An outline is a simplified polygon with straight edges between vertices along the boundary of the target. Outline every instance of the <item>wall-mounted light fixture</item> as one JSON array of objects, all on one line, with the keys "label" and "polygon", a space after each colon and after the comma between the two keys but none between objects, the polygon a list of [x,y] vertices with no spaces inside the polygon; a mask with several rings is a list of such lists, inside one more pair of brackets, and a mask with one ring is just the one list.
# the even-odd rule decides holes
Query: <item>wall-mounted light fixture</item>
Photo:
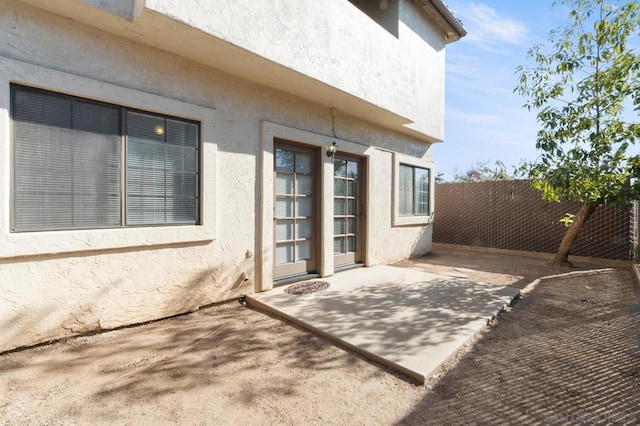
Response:
[{"label": "wall-mounted light fixture", "polygon": [[335,156],[338,151],[338,147],[336,142],[334,140],[331,145],[327,146],[327,156],[331,158],[333,160]]},{"label": "wall-mounted light fixture", "polygon": [[[327,146],[327,156],[331,158],[333,162],[336,153],[337,153],[338,149],[336,141],[334,140],[331,145]],[[333,137],[337,139],[337,137],[335,131],[335,118],[338,114],[338,110],[336,108],[332,107],[330,110],[332,118],[332,129]]]}]

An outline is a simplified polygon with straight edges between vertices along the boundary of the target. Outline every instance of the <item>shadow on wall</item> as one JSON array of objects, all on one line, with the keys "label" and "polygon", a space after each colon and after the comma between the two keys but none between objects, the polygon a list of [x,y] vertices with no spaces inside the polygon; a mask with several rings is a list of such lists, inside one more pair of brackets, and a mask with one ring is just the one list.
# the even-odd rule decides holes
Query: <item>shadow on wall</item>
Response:
[{"label": "shadow on wall", "polygon": [[[0,354],[4,351],[44,343],[50,341],[93,331],[98,331],[102,329],[97,311],[97,301],[104,299],[108,294],[111,288],[120,286],[123,280],[117,280],[107,287],[102,287],[85,300],[92,300],[92,305],[80,303],[65,309],[69,314],[61,314],[61,307],[54,299],[43,305],[37,306],[32,305],[14,314],[3,319],[0,323]],[[24,336],[32,336],[28,339]]]},{"label": "shadow on wall", "polygon": [[431,252],[432,242],[432,238],[431,225],[427,225],[422,227],[412,243],[411,244],[411,249],[409,254],[409,258],[415,258],[424,256]]},{"label": "shadow on wall", "polygon": [[[241,384],[234,393],[223,395],[236,403],[247,408],[266,395],[297,395],[299,389],[308,388],[317,374],[325,370],[347,372],[363,361],[347,351],[339,351],[328,341],[308,332],[301,331],[287,322],[274,319],[236,304],[228,304],[212,309],[203,309],[195,313],[137,327],[134,331],[122,330],[89,339],[77,339],[60,347],[57,351],[44,351],[33,357],[25,357],[22,363],[5,364],[0,357],[0,371],[28,369],[37,371],[38,377],[56,376],[63,372],[91,372],[92,379],[87,385],[88,398],[93,402],[110,405],[148,403],[160,396],[209,388],[240,380]],[[442,340],[452,339],[457,328],[466,323],[471,312],[490,303],[486,300],[487,292],[468,285],[466,280],[452,278],[429,283],[427,287],[419,283],[399,288],[397,283],[384,283],[368,292],[354,293],[347,298],[320,300],[308,314],[326,317],[333,312],[346,319],[335,325],[354,331],[364,315],[375,322],[376,315],[395,318],[397,323],[377,322],[375,340],[392,346],[400,352],[436,343],[435,338]],[[426,320],[419,324],[406,320],[406,310],[399,301],[408,297],[420,298],[418,306]],[[445,315],[436,300],[450,294],[452,286],[458,294],[450,308],[460,314]],[[268,370],[280,372],[285,379],[275,382],[260,381],[261,372]],[[409,341],[405,336],[414,335],[416,326],[429,331],[421,342]],[[309,381],[287,379],[289,370],[302,370]],[[375,369],[370,375],[382,378],[390,373],[384,369]],[[365,312],[354,310],[351,305],[371,307]]]},{"label": "shadow on wall", "polygon": [[[184,284],[179,285],[181,290],[165,305],[165,312],[172,312],[176,306],[182,306],[183,310],[169,315],[195,311],[203,306],[236,298],[248,292],[244,287],[248,286],[252,289],[256,286],[248,278],[253,272],[253,258],[245,257],[239,265],[233,266],[226,264],[204,269],[193,276]],[[243,273],[247,274],[245,279]]]},{"label": "shadow on wall", "polygon": [[[242,274],[245,270],[250,277],[253,271],[252,259],[245,258],[237,265],[221,265],[208,266],[198,271],[190,271],[183,276],[184,282],[167,281],[139,287],[139,277],[151,273],[149,269],[153,262],[139,262],[112,278],[100,274],[99,269],[92,271],[63,293],[59,289],[53,290],[48,298],[43,295],[46,288],[21,298],[39,298],[31,303],[20,301],[20,294],[16,292],[15,302],[1,301],[6,305],[0,323],[0,352],[34,345],[72,336],[132,325],[193,311],[219,301],[233,299],[247,292],[244,287],[253,285],[252,280],[245,280]],[[106,254],[93,252],[73,256],[69,255],[51,256],[37,261],[44,263],[57,261],[64,258],[99,257]],[[139,251],[169,250],[176,247],[142,248]],[[92,266],[97,269],[101,263],[97,259]],[[20,263],[14,259],[6,263]],[[33,261],[27,258],[21,262]],[[21,284],[16,280],[13,285]]]},{"label": "shadow on wall", "polygon": [[[417,2],[408,3],[402,4],[400,8],[399,21],[425,42],[431,46],[436,52],[440,52],[445,49],[445,45],[441,35],[428,25],[422,17],[425,13],[417,3]],[[409,10],[413,8],[413,12]]]}]

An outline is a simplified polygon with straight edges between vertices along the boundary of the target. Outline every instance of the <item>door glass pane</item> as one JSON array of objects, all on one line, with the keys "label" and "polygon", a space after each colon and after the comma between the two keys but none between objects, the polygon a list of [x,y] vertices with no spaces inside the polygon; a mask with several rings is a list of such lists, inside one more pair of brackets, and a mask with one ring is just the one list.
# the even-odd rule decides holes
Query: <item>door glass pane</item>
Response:
[{"label": "door glass pane", "polygon": [[285,217],[293,217],[293,198],[278,197],[276,201],[276,217],[280,218]]},{"label": "door glass pane", "polygon": [[274,276],[278,277],[310,271],[316,268],[313,237],[315,232],[314,196],[317,189],[314,174],[316,154],[300,148],[276,145],[274,152],[275,180],[275,244],[276,254]]},{"label": "door glass pane", "polygon": [[358,165],[357,163],[352,161],[348,161],[347,164],[347,177],[356,179],[358,176]]},{"label": "door glass pane", "polygon": [[296,239],[303,239],[310,238],[311,236],[311,221],[309,220],[297,220],[296,223]]},{"label": "door glass pane", "polygon": [[297,261],[302,260],[307,260],[311,258],[311,249],[310,251],[311,246],[310,241],[304,241],[300,242],[296,242],[296,259]]},{"label": "door glass pane", "polygon": [[276,244],[276,264],[283,264],[293,262],[293,247],[292,243],[286,243],[282,244]]},{"label": "door glass pane", "polygon": [[291,151],[280,149],[282,148],[276,148],[275,157],[275,167],[277,171],[282,171],[293,172],[293,154]]},{"label": "door glass pane", "polygon": [[295,158],[295,173],[310,174],[311,172],[311,155],[304,153],[296,153]]},{"label": "door glass pane", "polygon": [[296,203],[297,207],[297,211],[296,216],[299,217],[309,217],[312,215],[311,208],[311,198],[298,198]]},{"label": "door glass pane", "polygon": [[278,220],[276,226],[276,241],[293,240],[293,220]]},{"label": "door glass pane", "polygon": [[359,176],[361,162],[349,159],[347,160],[336,160],[334,164],[334,252],[336,258],[336,264],[342,264],[361,261],[361,257],[358,244],[359,221],[358,216],[363,201],[360,197]]},{"label": "door glass pane", "polygon": [[356,197],[357,195],[357,181],[351,180],[349,181],[348,182],[348,193],[347,195],[351,197]]},{"label": "door glass pane", "polygon": [[347,233],[354,234],[357,232],[357,219],[355,218],[348,218],[347,221]]},{"label": "door glass pane", "polygon": [[277,173],[276,178],[276,194],[293,194],[293,175],[289,174],[281,173]]},{"label": "door glass pane", "polygon": [[356,252],[357,250],[356,237],[354,236],[349,236],[351,237],[347,237],[347,251],[350,252]]},{"label": "door glass pane", "polygon": [[355,215],[357,214],[356,201],[355,199],[349,199],[348,202],[348,214],[351,215]]},{"label": "door glass pane", "polygon": [[311,176],[300,175],[296,175],[296,193],[300,195],[311,195],[312,189],[312,181]]}]

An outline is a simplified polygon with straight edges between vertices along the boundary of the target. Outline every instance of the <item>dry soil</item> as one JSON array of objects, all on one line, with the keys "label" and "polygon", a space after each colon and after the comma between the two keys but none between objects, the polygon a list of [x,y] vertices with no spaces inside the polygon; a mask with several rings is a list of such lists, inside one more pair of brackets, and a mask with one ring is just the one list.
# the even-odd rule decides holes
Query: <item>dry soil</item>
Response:
[{"label": "dry soil", "polygon": [[[586,267],[576,273],[542,280],[483,334],[473,347],[433,383],[423,387],[288,323],[231,302],[175,318],[0,355],[0,424],[243,424],[286,425],[491,424],[638,423],[640,417],[640,300],[629,270]],[[402,264],[408,267],[523,287],[540,277],[571,271],[550,268],[546,260],[452,250]]]}]

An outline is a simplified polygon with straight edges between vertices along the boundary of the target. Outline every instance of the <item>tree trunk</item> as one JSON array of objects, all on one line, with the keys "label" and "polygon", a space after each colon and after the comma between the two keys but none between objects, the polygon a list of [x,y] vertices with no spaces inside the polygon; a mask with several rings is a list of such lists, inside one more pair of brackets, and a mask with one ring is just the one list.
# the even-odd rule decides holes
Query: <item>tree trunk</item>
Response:
[{"label": "tree trunk", "polygon": [[552,262],[555,265],[569,265],[568,258],[570,248],[584,224],[598,206],[586,203],[584,203],[574,218],[574,220],[567,230],[561,242],[557,252]]}]

